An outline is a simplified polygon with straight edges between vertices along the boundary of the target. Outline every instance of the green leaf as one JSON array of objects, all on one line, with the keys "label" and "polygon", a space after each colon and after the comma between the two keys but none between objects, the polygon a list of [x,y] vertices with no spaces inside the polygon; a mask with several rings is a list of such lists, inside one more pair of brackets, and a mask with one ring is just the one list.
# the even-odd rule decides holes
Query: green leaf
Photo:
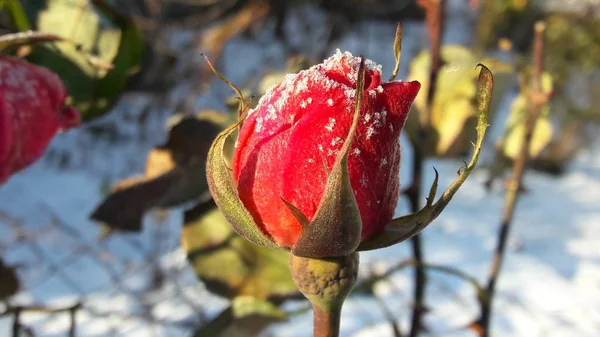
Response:
[{"label": "green leaf", "polygon": [[31,26],[23,8],[19,0],[6,0],[3,2],[6,6],[12,18],[12,20],[15,26],[19,31],[24,32],[30,30]]},{"label": "green leaf", "polygon": [[121,16],[105,5],[98,9],[87,0],[58,0],[50,2],[37,13],[37,27],[41,31],[59,36],[66,42],[58,42],[51,45],[35,46],[31,54],[27,57],[30,62],[48,67],[60,76],[72,97],[73,105],[81,111],[83,120],[87,120],[101,115],[111,108],[125,88],[126,81],[133,68],[139,64],[143,52],[144,44],[141,34],[134,25],[133,21]]},{"label": "green leaf", "polygon": [[233,299],[232,304],[233,311],[236,318],[242,318],[250,316],[256,316],[269,317],[282,320],[286,318],[286,313],[270,302],[250,296],[239,296]]},{"label": "green leaf", "polygon": [[[275,305],[269,302],[250,297],[242,297],[241,300],[234,299],[234,304],[225,309],[207,324],[201,327],[194,333],[193,337],[254,337],[260,335],[260,332],[273,323],[280,322],[282,319],[281,315],[282,313]],[[235,313],[240,311],[239,309],[248,313],[252,313],[237,318]]]},{"label": "green leaf", "polygon": [[187,253],[189,260],[197,275],[206,285],[209,290],[218,295],[229,298],[234,298],[238,296],[251,296],[258,299],[295,294],[297,290],[289,272],[289,254],[284,251],[265,248],[249,242],[234,232],[227,220],[217,207],[207,207],[199,212],[198,207],[203,207],[201,203],[196,209],[186,212],[182,234],[182,246]]}]

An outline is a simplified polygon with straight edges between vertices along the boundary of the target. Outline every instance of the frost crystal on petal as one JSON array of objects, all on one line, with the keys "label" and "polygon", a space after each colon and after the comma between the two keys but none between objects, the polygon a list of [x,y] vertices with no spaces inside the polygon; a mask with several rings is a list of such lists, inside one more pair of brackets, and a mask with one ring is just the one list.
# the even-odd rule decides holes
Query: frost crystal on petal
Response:
[{"label": "frost crystal on petal", "polygon": [[363,124],[364,124],[368,123],[371,119],[371,115],[368,113],[367,112],[364,116],[364,120]]},{"label": "frost crystal on petal", "polygon": [[334,105],[334,102],[330,97],[327,101],[328,106],[330,106],[330,107]]},{"label": "frost crystal on petal", "polygon": [[296,88],[296,94],[300,94],[308,90],[308,83],[309,77],[305,76],[297,83]]},{"label": "frost crystal on petal", "polygon": [[256,120],[255,128],[255,132],[260,132],[262,131],[263,123],[262,124],[263,120],[261,117],[258,117]]},{"label": "frost crystal on petal", "polygon": [[361,176],[360,183],[362,187],[367,187],[368,183],[368,179],[365,173]]},{"label": "frost crystal on petal", "polygon": [[375,129],[371,126],[370,126],[367,128],[366,139],[370,139],[375,133],[376,135],[376,133]]},{"label": "frost crystal on petal", "polygon": [[356,148],[352,151],[352,154],[357,156],[360,155],[361,152],[360,149]]},{"label": "frost crystal on petal", "polygon": [[356,93],[355,90],[356,89],[348,89],[346,90],[345,91],[345,96],[350,99],[353,99],[354,98]]},{"label": "frost crystal on petal", "polygon": [[274,106],[273,105],[269,105],[267,108],[267,114],[265,117],[266,120],[274,120],[277,116],[277,112]]},{"label": "frost crystal on petal", "polygon": [[335,125],[336,121],[335,118],[331,117],[330,116],[328,123],[325,127],[325,129],[330,130],[328,131],[333,131],[333,129]]},{"label": "frost crystal on petal", "polygon": [[378,112],[375,112],[374,115],[373,122],[373,126],[378,127],[382,126],[382,114]]}]

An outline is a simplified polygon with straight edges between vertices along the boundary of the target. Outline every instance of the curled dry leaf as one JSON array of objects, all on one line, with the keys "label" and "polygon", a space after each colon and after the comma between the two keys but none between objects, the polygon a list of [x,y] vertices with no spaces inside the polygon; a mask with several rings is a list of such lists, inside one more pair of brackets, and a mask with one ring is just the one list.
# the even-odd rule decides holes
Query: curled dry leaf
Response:
[{"label": "curled dry leaf", "polygon": [[206,199],[208,191],[205,173],[205,165],[208,149],[213,139],[223,129],[223,123],[228,119],[217,116],[221,114],[211,111],[206,111],[194,116],[172,118],[168,139],[166,143],[153,149],[148,155],[145,173],[142,177],[129,178],[116,184],[111,193],[98,207],[91,216],[92,219],[100,222],[112,229],[126,231],[141,231],[143,215],[152,209],[174,207],[190,201]]}]

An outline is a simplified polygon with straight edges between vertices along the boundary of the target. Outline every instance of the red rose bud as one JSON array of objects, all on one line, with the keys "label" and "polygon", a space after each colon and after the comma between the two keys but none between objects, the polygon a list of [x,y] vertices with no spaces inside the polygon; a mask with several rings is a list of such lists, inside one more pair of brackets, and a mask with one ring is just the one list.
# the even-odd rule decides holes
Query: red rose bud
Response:
[{"label": "red rose bud", "polygon": [[34,65],[19,59],[4,56],[0,56],[0,183],[4,182],[13,174],[25,168],[40,158],[55,134],[80,124],[79,113],[73,108],[64,104],[68,93],[59,77],[46,68]]},{"label": "red rose bud", "polygon": [[[334,56],[307,70],[288,75],[261,98],[256,108],[250,111],[240,131],[233,157],[233,175],[238,187],[239,197],[262,231],[283,247],[293,248],[302,233],[302,226],[282,199],[294,206],[312,221],[324,193],[328,175],[349,132],[353,121],[357,79],[361,60],[347,52],[343,54],[338,51]],[[399,196],[399,169],[401,152],[398,140],[411,106],[420,88],[419,82],[381,82],[381,66],[367,60],[364,87],[358,126],[348,154],[348,173],[362,222],[362,241],[381,232],[393,217]]]}]

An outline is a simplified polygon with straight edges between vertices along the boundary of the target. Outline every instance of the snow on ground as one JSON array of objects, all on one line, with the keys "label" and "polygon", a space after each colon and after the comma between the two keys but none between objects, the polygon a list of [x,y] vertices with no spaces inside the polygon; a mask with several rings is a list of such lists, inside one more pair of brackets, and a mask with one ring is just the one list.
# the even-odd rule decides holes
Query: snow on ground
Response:
[{"label": "snow on ground", "polygon": [[[0,254],[8,265],[18,265],[18,272],[24,282],[24,290],[13,299],[13,304],[67,307],[81,301],[85,308],[76,316],[79,336],[149,336],[182,335],[224,307],[227,303],[209,294],[191,271],[179,246],[180,213],[175,211],[164,221],[148,215],[143,234],[115,236],[101,242],[97,241],[99,227],[88,220],[88,215],[103,198],[103,191],[108,184],[141,171],[148,149],[164,140],[164,123],[171,109],[152,108],[142,126],[138,121],[146,106],[152,105],[148,96],[128,94],[109,116],[92,124],[113,125],[113,133],[98,136],[90,125],[57,137],[42,160],[0,187]],[[558,178],[530,171],[524,179],[529,190],[519,202],[509,247],[498,287],[493,324],[493,336],[583,336],[597,336],[600,329],[600,202],[600,150],[581,152],[565,175]],[[487,274],[504,201],[504,192],[498,187],[489,193],[483,188],[484,170],[477,170],[459,192],[443,214],[423,233],[427,263],[456,267],[483,282]],[[436,272],[429,272],[426,324],[433,336],[473,336],[462,328],[478,315],[473,288],[461,279]],[[225,49],[222,69],[234,83],[242,83],[263,64],[283,64],[284,47],[271,41],[267,34],[258,41],[236,40]],[[362,25],[335,47],[364,55],[384,64],[384,71],[390,71],[394,62],[391,47],[395,25],[370,22]],[[376,300],[365,297],[352,297],[344,306],[341,336],[394,336]],[[411,270],[403,270],[377,285],[376,294],[398,320],[404,332],[408,329],[412,284]],[[410,256],[408,243],[361,255],[361,275],[385,270]],[[63,336],[69,325],[69,315],[23,314],[23,323],[44,336]],[[289,337],[310,335],[311,313],[293,316],[290,322],[273,326],[263,335]],[[402,74],[406,74],[409,57],[425,44],[423,31],[419,25],[405,25]],[[449,185],[462,163],[456,160],[440,161],[427,161],[427,167],[436,167],[440,173],[440,188]],[[229,94],[225,86],[215,82],[209,94],[197,98],[198,107],[218,107],[222,98]],[[446,38],[448,42],[468,42],[463,19],[461,25],[454,25]],[[404,146],[401,180],[405,186],[410,180],[411,148]],[[13,317],[0,317],[0,336],[9,336]],[[184,80],[170,95],[170,100],[177,101],[188,86]],[[404,215],[408,206],[401,200],[396,215]],[[433,181],[433,170],[428,168],[425,182]],[[449,10],[462,19],[457,6]],[[239,50],[244,50],[244,62],[239,62]],[[290,303],[286,308],[297,308],[298,304]],[[161,283],[161,274],[168,279]],[[304,13],[300,18],[312,17]]]}]

